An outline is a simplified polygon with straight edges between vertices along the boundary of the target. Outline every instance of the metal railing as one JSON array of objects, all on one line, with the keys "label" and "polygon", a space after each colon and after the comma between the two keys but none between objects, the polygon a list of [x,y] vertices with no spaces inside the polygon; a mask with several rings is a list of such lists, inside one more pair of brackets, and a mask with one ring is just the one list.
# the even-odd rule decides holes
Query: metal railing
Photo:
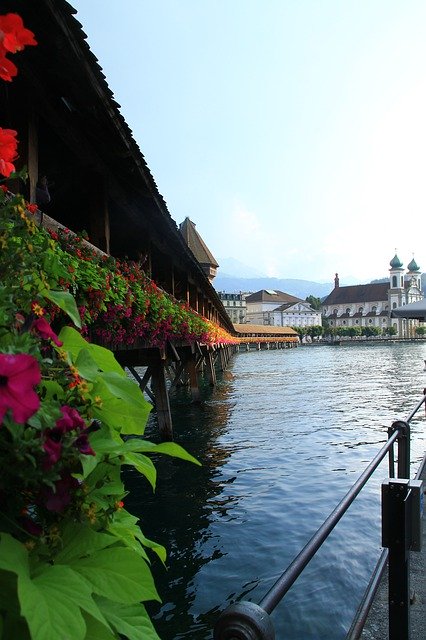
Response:
[{"label": "metal railing", "polygon": [[[411,526],[407,526],[407,521],[411,521],[412,511],[408,498],[413,492],[412,483],[421,481],[409,481],[410,463],[410,423],[412,419],[426,401],[426,388],[423,397],[405,421],[395,421],[388,430],[388,439],[345,496],[258,604],[248,601],[241,601],[231,605],[221,613],[214,628],[214,640],[275,640],[275,634],[272,622],[269,616],[298,578],[304,569],[333,530],[385,457],[389,456],[389,479],[386,484],[387,500],[389,496],[396,497],[396,501],[386,502],[387,507],[381,509],[389,526],[389,530],[382,529],[383,546],[389,546],[389,551],[385,549],[376,568],[358,612],[357,621],[351,628],[351,640],[358,638],[364,624],[386,562],[389,558],[389,640],[409,640],[409,555],[408,551],[411,547]],[[398,447],[397,464],[397,479],[395,479],[395,465],[394,446],[396,442]],[[397,612],[391,610],[397,600]],[[392,597],[393,589],[397,589],[398,593]],[[416,486],[416,491],[421,492],[421,486]]]}]

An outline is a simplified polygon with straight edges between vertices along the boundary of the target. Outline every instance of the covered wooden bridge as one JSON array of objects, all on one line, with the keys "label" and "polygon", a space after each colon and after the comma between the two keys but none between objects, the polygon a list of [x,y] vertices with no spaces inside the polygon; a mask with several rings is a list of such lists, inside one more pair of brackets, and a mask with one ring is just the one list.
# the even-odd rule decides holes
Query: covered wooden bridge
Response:
[{"label": "covered wooden bridge", "polygon": [[[74,16],[76,12],[66,0],[3,0],[2,13],[19,13],[27,28],[34,32],[38,45],[17,53],[19,73],[12,83],[1,82],[0,107],[0,126],[19,132],[19,158],[15,163],[17,170],[27,167],[28,180],[14,179],[7,182],[9,191],[23,194],[26,200],[39,206],[38,218],[40,225],[70,229],[75,235],[87,230],[90,243],[108,256],[137,262],[162,291],[213,323],[231,339],[218,339],[216,343],[172,340],[160,346],[141,341],[129,347],[114,346],[113,350],[121,364],[130,370],[155,403],[162,437],[172,439],[172,424],[168,393],[179,384],[189,384],[195,401],[199,398],[198,377],[202,371],[214,386],[216,378],[216,367],[225,368],[239,335],[247,346],[251,337],[233,326],[211,282],[212,264],[203,264],[192,252],[188,240],[172,218],[144,158],[123,117],[96,58],[91,51],[81,26]],[[283,335],[261,344],[290,344],[294,337]],[[137,367],[145,367],[145,374],[140,376]]]},{"label": "covered wooden bridge", "polygon": [[290,327],[284,327],[248,324],[234,324],[234,328],[238,341],[237,350],[243,349],[248,351],[251,349],[255,349],[259,350],[264,349],[282,349],[296,347],[299,343],[298,333]]}]

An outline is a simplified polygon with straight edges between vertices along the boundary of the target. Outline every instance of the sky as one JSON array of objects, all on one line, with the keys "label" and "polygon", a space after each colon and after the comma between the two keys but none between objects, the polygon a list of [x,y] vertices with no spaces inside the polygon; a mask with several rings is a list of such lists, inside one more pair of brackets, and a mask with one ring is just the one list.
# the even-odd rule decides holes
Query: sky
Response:
[{"label": "sky", "polygon": [[361,283],[388,275],[389,263],[396,251],[405,267],[412,258],[426,272],[426,36],[426,2],[422,0],[110,0],[70,0],[123,114],[177,225],[188,215],[217,260],[233,257],[263,275],[331,282],[338,271],[342,284],[347,277]]}]

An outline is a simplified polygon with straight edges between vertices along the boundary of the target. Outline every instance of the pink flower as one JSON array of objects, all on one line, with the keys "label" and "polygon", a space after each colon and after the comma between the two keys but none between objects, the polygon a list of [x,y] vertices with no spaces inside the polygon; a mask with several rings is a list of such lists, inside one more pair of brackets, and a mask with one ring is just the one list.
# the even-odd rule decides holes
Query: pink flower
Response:
[{"label": "pink flower", "polygon": [[41,338],[46,339],[51,339],[56,346],[60,347],[64,344],[57,338],[59,337],[55,334],[50,325],[43,317],[38,317],[32,324],[32,329],[34,330],[39,334]]},{"label": "pink flower", "polygon": [[63,434],[74,429],[77,429],[81,431],[85,429],[86,425],[83,419],[80,415],[77,410],[67,405],[61,407],[62,414],[62,418],[59,418],[56,422],[56,426]]},{"label": "pink flower", "polygon": [[91,448],[88,438],[89,437],[85,434],[81,434],[76,440],[74,444],[77,448],[79,452],[85,455],[96,455],[95,451]]},{"label": "pink flower", "polygon": [[45,458],[43,462],[43,466],[44,470],[48,470],[52,468],[56,463],[60,459],[62,451],[62,444],[61,439],[62,433],[59,429],[55,428],[44,431],[44,435],[47,436],[43,444],[43,448],[46,454]]},{"label": "pink flower", "polygon": [[39,408],[40,404],[40,400],[33,387],[40,383],[41,377],[39,365],[37,361],[34,357],[27,354],[0,354],[0,421],[2,421],[8,409],[12,410],[12,416],[14,421],[21,424],[25,423]]}]

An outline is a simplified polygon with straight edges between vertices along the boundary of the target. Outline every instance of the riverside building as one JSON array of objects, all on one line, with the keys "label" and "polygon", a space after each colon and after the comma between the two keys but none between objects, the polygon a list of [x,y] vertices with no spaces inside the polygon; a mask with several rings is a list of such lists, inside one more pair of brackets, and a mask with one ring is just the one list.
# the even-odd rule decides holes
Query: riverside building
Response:
[{"label": "riverside building", "polygon": [[314,309],[308,302],[296,297],[280,291],[270,290],[261,290],[246,297],[246,305],[247,309],[246,322],[257,325],[267,325],[281,327],[298,327],[321,326],[322,322],[321,312]]},{"label": "riverside building", "polygon": [[389,277],[388,281],[362,285],[340,286],[338,274],[336,272],[334,289],[324,300],[322,304],[322,313],[330,327],[360,327],[373,326],[385,330],[393,326],[398,337],[413,337],[418,321],[391,317],[392,309],[423,299],[420,269],[413,257],[406,270],[396,253],[390,262]]}]

